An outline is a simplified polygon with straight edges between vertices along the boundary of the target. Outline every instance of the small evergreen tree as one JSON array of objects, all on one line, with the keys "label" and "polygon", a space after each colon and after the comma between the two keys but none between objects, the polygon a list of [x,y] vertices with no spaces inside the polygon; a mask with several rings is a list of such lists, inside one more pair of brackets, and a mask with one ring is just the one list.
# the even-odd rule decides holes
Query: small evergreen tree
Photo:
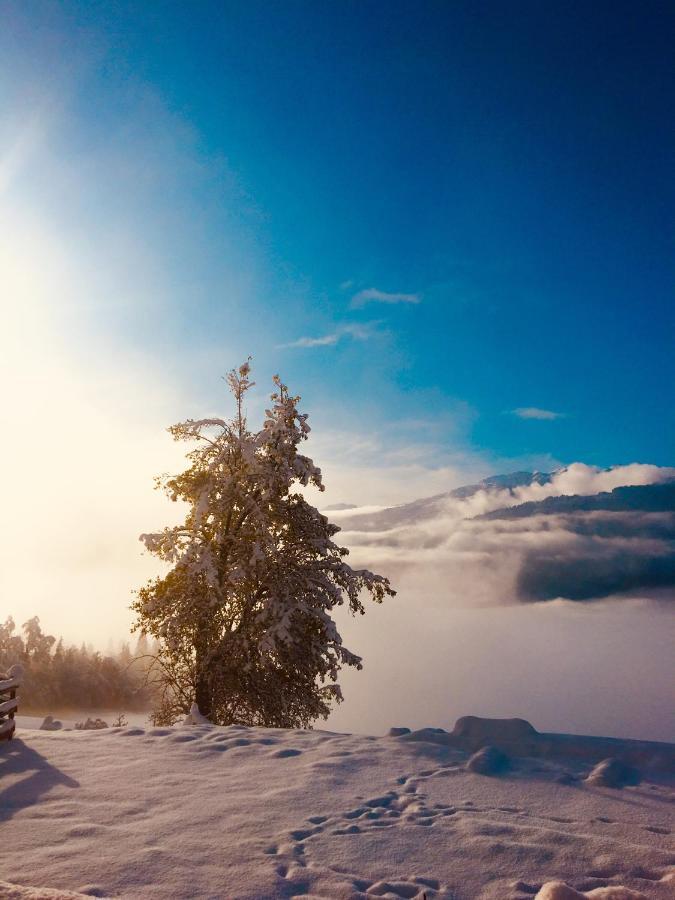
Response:
[{"label": "small evergreen tree", "polygon": [[171,499],[188,503],[184,524],[140,537],[147,549],[173,568],[138,591],[133,607],[137,615],[135,627],[157,639],[153,670],[160,689],[153,720],[158,724],[171,724],[196,701],[201,713],[220,725],[234,723],[280,727],[307,727],[314,719],[327,717],[332,703],[343,700],[337,678],[342,664],[361,668],[361,659],[344,647],[330,611],[346,602],[352,614],[365,613],[361,593],[366,590],[377,603],[394,593],[387,579],[366,570],[353,570],[343,559],[349,551],[332,541],[339,529],[309,503],[296,487],[312,485],[323,491],[321,472],[298,448],[310,433],[306,415],[297,411],[298,397],[291,396],[277,376],[262,430],[250,432],[243,411],[245,395],[253,385],[248,361],[226,377],[236,402],[236,415],[230,422],[218,418],[185,421],[168,429],[175,440],[200,442],[187,455],[190,465],[182,474],[157,480]]}]

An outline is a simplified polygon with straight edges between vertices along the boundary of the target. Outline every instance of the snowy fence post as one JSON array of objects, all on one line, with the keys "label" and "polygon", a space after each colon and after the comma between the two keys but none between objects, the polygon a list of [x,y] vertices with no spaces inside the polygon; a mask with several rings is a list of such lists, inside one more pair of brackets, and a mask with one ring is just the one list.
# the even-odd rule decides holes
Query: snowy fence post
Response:
[{"label": "snowy fence post", "polygon": [[0,740],[8,740],[12,738],[15,730],[15,723],[14,718],[18,708],[18,701],[16,694],[21,682],[23,671],[22,666],[16,665],[11,667],[6,676],[0,682]]}]

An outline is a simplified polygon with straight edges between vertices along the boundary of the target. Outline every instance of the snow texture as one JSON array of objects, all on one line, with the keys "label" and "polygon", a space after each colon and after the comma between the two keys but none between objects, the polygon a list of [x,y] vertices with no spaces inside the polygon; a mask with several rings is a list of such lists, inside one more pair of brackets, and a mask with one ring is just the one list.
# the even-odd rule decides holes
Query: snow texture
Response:
[{"label": "snow texture", "polygon": [[[316,731],[194,725],[170,728],[126,727],[88,731],[50,732],[22,729],[0,754],[0,898],[53,898],[67,890],[88,896],[135,898],[315,898],[414,898],[430,900],[544,900],[672,898],[675,879],[675,849],[672,842],[675,780],[662,766],[641,765],[641,783],[619,789],[603,787],[584,780],[601,757],[585,758],[583,738],[528,733],[512,722],[504,725],[511,764],[507,772],[489,777],[467,770],[470,742],[486,739],[499,746],[499,725],[466,718],[452,734],[434,728],[378,738]],[[522,755],[539,740],[545,747],[569,748],[569,754]],[[671,759],[675,748],[663,744],[661,761]],[[626,741],[626,754],[639,752]]]}]

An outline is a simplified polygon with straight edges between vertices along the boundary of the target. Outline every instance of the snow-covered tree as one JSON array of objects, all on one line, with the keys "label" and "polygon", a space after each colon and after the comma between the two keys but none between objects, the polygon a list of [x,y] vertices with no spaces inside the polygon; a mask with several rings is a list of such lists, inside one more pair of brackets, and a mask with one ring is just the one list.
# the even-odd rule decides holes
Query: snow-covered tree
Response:
[{"label": "snow-covered tree", "polygon": [[315,719],[328,716],[332,703],[343,699],[337,679],[341,665],[361,667],[361,659],[345,647],[330,612],[345,602],[352,613],[364,614],[362,596],[365,591],[377,602],[394,593],[387,579],[366,570],[354,570],[343,560],[349,551],[332,541],[339,529],[307,501],[299,486],[323,487],[320,469],[298,449],[309,433],[306,414],[298,412],[299,397],[293,397],[278,376],[261,431],[249,430],[243,410],[246,392],[253,386],[248,361],[226,377],[237,404],[233,420],[214,418],[182,422],[169,429],[175,440],[197,442],[188,454],[189,466],[182,474],[157,480],[171,498],[188,504],[184,524],[140,537],[147,549],[172,567],[168,573],[141,588],[133,605],[137,618],[135,626],[158,641],[153,670],[162,690],[153,717],[157,724],[170,724],[196,704],[202,713],[218,724],[240,723],[278,727],[307,727]]}]

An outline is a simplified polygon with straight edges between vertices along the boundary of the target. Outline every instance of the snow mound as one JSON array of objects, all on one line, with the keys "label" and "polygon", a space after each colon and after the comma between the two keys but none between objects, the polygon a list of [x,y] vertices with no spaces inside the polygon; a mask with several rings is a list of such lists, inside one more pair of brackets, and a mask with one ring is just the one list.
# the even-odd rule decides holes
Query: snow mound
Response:
[{"label": "snow mound", "polygon": [[63,726],[61,721],[56,719],[51,715],[47,715],[40,726],[40,730],[50,731],[54,731],[61,730]]},{"label": "snow mound", "polygon": [[640,782],[640,777],[638,771],[633,767],[626,764],[619,759],[613,758],[607,758],[598,763],[592,770],[586,779],[589,783],[601,786],[615,788],[621,788],[627,785],[634,785]]},{"label": "snow mound", "polygon": [[183,725],[212,725],[213,723],[205,716],[201,713],[197,704],[193,702],[189,712],[183,721]]},{"label": "snow mound", "polygon": [[498,741],[502,744],[526,747],[539,735],[536,729],[526,720],[517,718],[503,719],[492,719],[473,716],[465,716],[458,719],[451,734],[454,739],[460,741],[470,749],[477,749],[487,744]]},{"label": "snow mound", "polygon": [[[489,745],[509,755],[538,757],[543,759],[563,761],[568,758],[599,765],[598,778],[620,777],[633,784],[640,779],[642,769],[653,772],[672,773],[675,769],[675,745],[661,742],[630,740],[579,735],[540,733],[524,719],[494,719],[466,716],[458,719],[451,733],[439,728],[425,728],[414,731],[396,728],[389,730],[389,736],[397,736],[401,741],[430,742],[472,753]],[[599,774],[608,769],[606,776]]]},{"label": "snow mound", "polygon": [[470,757],[466,765],[467,769],[478,774],[487,775],[498,775],[506,771],[510,765],[510,761],[507,755],[500,750],[489,745],[482,748]]}]

